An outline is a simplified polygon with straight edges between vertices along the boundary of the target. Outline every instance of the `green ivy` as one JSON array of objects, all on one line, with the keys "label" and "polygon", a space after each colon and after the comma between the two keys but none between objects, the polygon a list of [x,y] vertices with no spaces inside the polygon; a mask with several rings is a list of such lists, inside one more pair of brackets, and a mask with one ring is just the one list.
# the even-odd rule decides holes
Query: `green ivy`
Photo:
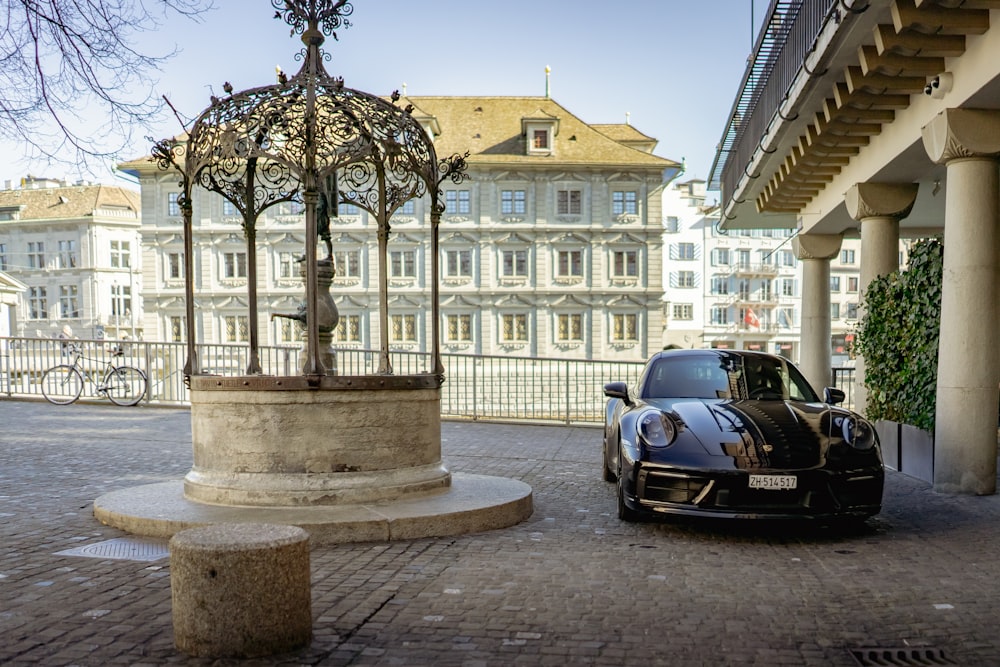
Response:
[{"label": "green ivy", "polygon": [[857,327],[855,345],[865,362],[865,385],[868,391],[866,417],[875,420],[884,419],[908,424],[933,433],[935,414],[937,357],[940,322],[940,309],[943,254],[943,245],[940,239],[925,239],[916,243],[911,249],[906,269],[872,280],[864,294],[864,314]]}]

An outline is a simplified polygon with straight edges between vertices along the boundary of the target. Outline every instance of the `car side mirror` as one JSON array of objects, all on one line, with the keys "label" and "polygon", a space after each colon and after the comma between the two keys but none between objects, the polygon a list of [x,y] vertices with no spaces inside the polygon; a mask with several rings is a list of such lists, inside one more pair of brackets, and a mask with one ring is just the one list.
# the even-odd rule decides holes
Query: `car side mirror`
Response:
[{"label": "car side mirror", "polygon": [[605,384],[604,389],[605,397],[621,399],[626,405],[631,405],[633,401],[629,398],[627,383],[618,381]]},{"label": "car side mirror", "polygon": [[824,402],[831,405],[841,404],[845,400],[846,396],[844,391],[840,389],[832,387],[826,387],[824,390]]}]

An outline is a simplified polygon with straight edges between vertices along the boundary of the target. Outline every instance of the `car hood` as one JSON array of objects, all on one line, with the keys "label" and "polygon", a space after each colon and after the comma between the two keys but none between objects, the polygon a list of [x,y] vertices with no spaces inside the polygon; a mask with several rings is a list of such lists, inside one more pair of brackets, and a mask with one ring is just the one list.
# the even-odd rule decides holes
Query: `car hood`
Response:
[{"label": "car hood", "polygon": [[674,400],[658,407],[673,414],[683,425],[681,437],[696,439],[709,455],[730,457],[737,469],[808,469],[823,466],[827,458],[830,442],[831,414],[851,414],[824,403],[772,400]]}]

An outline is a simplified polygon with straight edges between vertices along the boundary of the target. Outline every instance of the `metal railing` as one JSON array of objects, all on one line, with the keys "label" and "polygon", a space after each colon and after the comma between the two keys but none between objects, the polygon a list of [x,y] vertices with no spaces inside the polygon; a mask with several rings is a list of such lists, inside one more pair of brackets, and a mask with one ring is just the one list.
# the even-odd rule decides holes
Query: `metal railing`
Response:
[{"label": "metal railing", "polygon": [[[442,354],[446,379],[441,391],[441,415],[446,417],[491,420],[556,421],[566,423],[602,423],[604,403],[603,384],[612,381],[636,382],[645,362]],[[105,363],[116,345],[124,345],[124,362],[142,369],[148,375],[149,387],[144,403],[166,405],[187,405],[188,394],[183,371],[186,352],[185,344],[130,341],[125,343],[91,340],[74,340],[95,363]],[[47,338],[0,338],[0,394],[10,397],[41,397],[40,378],[46,369],[69,360],[63,353],[64,341]],[[203,373],[230,376],[242,375],[248,364],[249,347],[238,344],[198,344],[198,354]],[[264,375],[297,375],[299,347],[262,346],[259,353]],[[370,375],[378,372],[378,351],[345,348],[336,350],[339,375]],[[427,353],[395,351],[390,355],[397,374],[427,373],[431,357]],[[846,406],[853,403],[854,368],[834,368],[835,385],[847,392]]]}]

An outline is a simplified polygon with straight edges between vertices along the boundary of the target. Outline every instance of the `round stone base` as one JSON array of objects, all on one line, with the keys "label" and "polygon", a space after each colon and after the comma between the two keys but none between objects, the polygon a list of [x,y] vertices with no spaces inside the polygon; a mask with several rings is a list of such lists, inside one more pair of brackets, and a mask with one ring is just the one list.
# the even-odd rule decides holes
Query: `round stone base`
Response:
[{"label": "round stone base", "polygon": [[317,544],[401,540],[465,534],[508,527],[527,519],[533,511],[531,487],[523,482],[506,478],[458,473],[452,473],[450,486],[437,492],[372,503],[298,507],[260,507],[212,505],[194,501],[186,497],[182,480],[133,487],[104,494],[94,501],[94,515],[101,523],[135,534],[149,537],[168,538],[187,528],[225,523],[266,523],[298,526],[309,532],[311,542]]}]

